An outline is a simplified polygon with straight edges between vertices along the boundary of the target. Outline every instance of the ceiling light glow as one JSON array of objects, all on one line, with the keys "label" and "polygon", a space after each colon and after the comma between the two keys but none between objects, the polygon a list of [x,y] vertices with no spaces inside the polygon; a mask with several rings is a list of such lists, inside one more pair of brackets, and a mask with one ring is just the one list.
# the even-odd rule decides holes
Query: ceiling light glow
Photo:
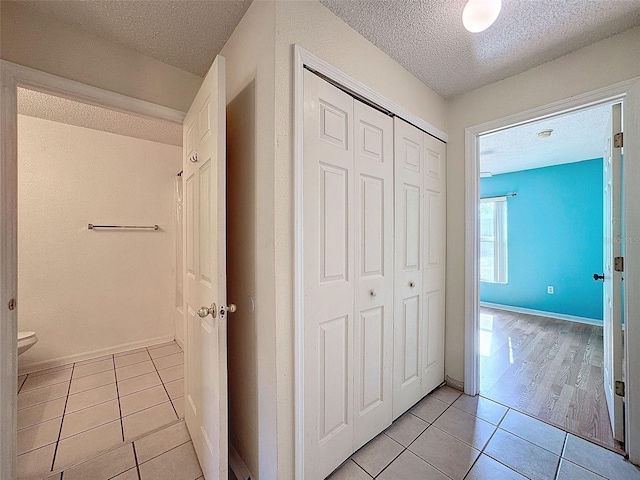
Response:
[{"label": "ceiling light glow", "polygon": [[501,9],[501,0],[469,0],[464,8],[462,17],[463,25],[469,32],[476,33],[482,32],[491,26],[497,18]]}]

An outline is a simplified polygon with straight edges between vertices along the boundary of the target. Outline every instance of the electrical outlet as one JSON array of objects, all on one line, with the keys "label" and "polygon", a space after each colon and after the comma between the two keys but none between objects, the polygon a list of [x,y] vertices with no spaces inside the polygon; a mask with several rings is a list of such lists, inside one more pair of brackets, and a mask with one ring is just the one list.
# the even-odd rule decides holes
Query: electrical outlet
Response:
[{"label": "electrical outlet", "polygon": [[554,294],[554,287],[552,286],[548,286],[547,289],[547,293],[550,294]]}]

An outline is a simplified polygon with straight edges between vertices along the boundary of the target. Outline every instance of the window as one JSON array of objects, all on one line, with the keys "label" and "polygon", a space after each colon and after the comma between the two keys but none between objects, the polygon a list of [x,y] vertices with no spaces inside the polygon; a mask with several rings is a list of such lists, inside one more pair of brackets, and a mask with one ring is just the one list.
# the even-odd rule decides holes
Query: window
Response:
[{"label": "window", "polygon": [[480,281],[491,283],[507,283],[507,204],[506,197],[497,197],[488,199],[481,199],[480,204]]}]

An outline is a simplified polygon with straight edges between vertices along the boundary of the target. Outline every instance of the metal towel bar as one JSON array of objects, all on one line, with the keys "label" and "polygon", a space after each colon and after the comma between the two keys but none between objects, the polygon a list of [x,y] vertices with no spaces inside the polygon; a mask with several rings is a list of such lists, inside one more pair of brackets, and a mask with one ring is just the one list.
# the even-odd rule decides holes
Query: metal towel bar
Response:
[{"label": "metal towel bar", "polygon": [[143,226],[116,225],[102,225],[88,224],[88,230],[99,229],[124,229],[131,230],[135,229],[142,230],[152,230],[156,231],[159,230],[159,225]]}]

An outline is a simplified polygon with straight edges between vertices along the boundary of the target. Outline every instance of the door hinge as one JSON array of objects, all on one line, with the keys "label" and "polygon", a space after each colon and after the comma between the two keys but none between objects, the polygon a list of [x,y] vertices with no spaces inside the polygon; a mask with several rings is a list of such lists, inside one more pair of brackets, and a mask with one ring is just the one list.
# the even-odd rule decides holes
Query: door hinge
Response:
[{"label": "door hinge", "polygon": [[615,391],[616,395],[624,397],[625,395],[625,382],[621,381],[616,381],[615,384]]},{"label": "door hinge", "polygon": [[614,135],[614,148],[622,148],[623,146],[623,132],[619,132]]},{"label": "door hinge", "polygon": [[614,260],[614,270],[617,272],[624,272],[624,257],[615,257]]},{"label": "door hinge", "polygon": [[12,311],[15,309],[16,305],[16,300],[13,298],[11,298],[8,303],[8,308],[11,312]]}]

